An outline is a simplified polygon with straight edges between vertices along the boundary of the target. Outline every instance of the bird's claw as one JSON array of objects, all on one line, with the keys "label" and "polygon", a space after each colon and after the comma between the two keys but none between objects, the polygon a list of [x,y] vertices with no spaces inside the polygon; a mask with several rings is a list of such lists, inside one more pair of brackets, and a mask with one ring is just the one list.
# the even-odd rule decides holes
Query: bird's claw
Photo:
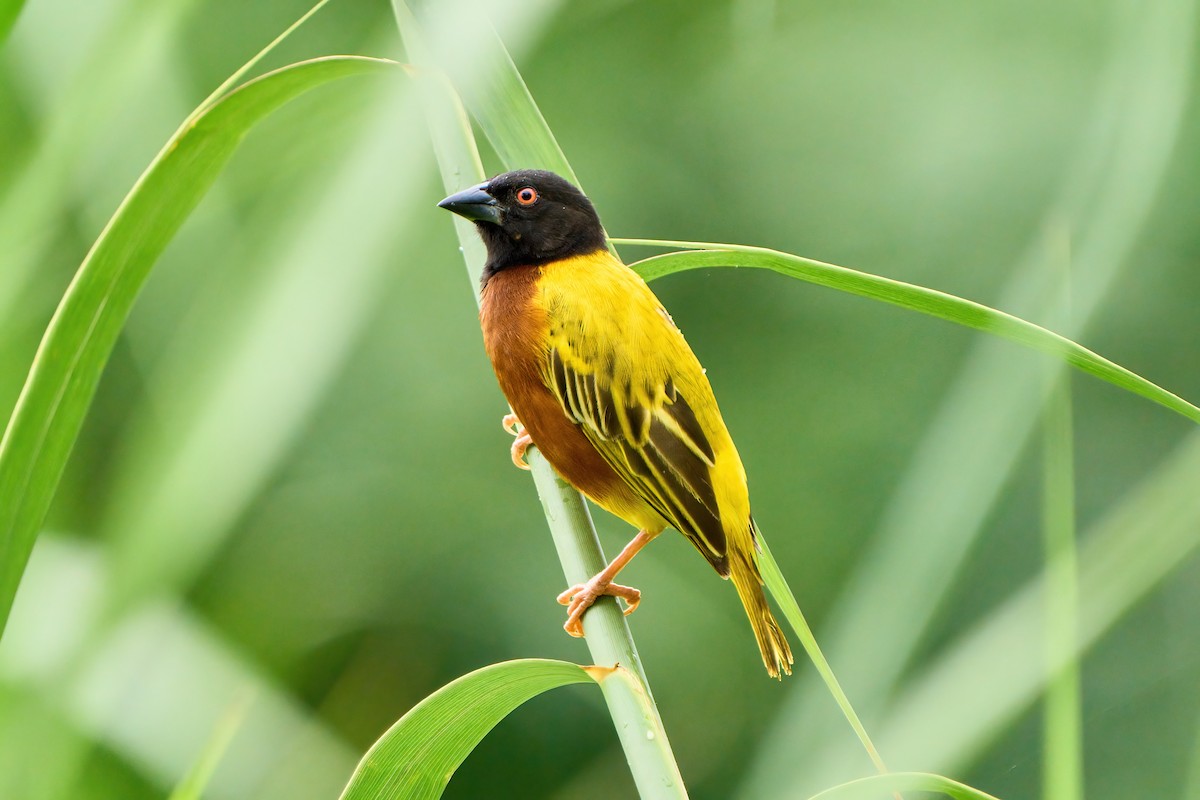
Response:
[{"label": "bird's claw", "polygon": [[531,468],[524,458],[525,452],[532,443],[531,437],[525,433],[521,433],[514,441],[511,447],[511,455],[514,465],[519,468],[527,471]]},{"label": "bird's claw", "polygon": [[584,637],[582,622],[583,615],[599,597],[607,595],[621,598],[627,603],[622,613],[627,616],[633,612],[640,603],[641,592],[635,588],[600,580],[596,577],[586,583],[573,586],[559,595],[556,600],[562,605],[568,606],[568,617],[564,627],[567,633],[577,638]]},{"label": "bird's claw", "polygon": [[524,457],[526,451],[532,443],[531,437],[524,431],[524,427],[515,413],[507,413],[502,419],[502,426],[505,431],[516,437],[510,449],[512,460],[516,467],[527,471],[531,469]]}]

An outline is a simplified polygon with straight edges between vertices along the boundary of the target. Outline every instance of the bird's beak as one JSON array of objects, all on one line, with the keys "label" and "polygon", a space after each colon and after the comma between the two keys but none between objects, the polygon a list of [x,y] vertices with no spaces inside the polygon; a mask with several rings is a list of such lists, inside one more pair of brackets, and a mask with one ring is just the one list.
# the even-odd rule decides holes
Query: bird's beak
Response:
[{"label": "bird's beak", "polygon": [[496,199],[486,192],[487,182],[472,187],[447,197],[438,203],[439,207],[446,209],[472,221],[500,224],[500,209]]}]

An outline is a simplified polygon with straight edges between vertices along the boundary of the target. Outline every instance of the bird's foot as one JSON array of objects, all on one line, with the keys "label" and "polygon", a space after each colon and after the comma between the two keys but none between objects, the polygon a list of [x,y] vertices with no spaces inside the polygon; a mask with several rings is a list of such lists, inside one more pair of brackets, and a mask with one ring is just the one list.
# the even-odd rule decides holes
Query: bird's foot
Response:
[{"label": "bird's foot", "polygon": [[623,612],[626,616],[632,613],[640,603],[641,593],[638,589],[614,583],[605,579],[602,573],[595,576],[586,583],[573,586],[559,595],[557,600],[560,604],[568,606],[568,618],[563,628],[574,637],[583,637],[582,616],[595,602],[599,597],[607,595],[622,598],[627,605]]},{"label": "bird's foot", "polygon": [[531,466],[525,461],[525,452],[532,443],[532,440],[528,433],[524,432],[524,427],[515,414],[509,413],[502,418],[502,426],[505,431],[516,437],[510,449],[512,461],[516,467],[529,471]]},{"label": "bird's foot", "polygon": [[523,433],[516,438],[511,447],[511,457],[515,466],[526,471],[530,470],[531,468],[524,458],[525,452],[532,443],[531,437],[527,434]]}]

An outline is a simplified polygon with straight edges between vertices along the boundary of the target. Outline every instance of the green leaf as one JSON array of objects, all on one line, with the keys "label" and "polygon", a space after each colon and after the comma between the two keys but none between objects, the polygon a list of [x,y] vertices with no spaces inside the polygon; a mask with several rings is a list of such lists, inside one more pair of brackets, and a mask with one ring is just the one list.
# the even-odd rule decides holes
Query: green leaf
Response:
[{"label": "green leaf", "polygon": [[994,796],[942,776],[928,773],[902,772],[865,778],[838,785],[812,796],[809,800],[879,800],[886,797],[888,792],[934,792],[960,800],[998,800]]},{"label": "green leaf", "polygon": [[[477,122],[507,170],[538,168],[552,171],[566,178],[582,189],[583,185],[575,173],[500,37],[488,28],[476,33],[487,56],[487,81],[479,87],[459,70],[460,59],[441,57],[438,63],[445,68],[454,87],[461,92],[463,104]],[[617,254],[611,243],[608,248]]]},{"label": "green leaf", "polygon": [[[414,9],[401,0],[394,0],[393,5],[411,62],[432,65],[445,74],[454,91],[492,145],[506,169],[537,168],[554,171],[579,186],[579,181],[499,36],[484,15],[470,13],[456,20],[457,33],[454,37],[416,36],[415,31],[424,24],[435,2],[413,3]],[[511,4],[509,12],[523,14],[525,25],[536,29],[542,22],[535,3],[523,9],[517,4]],[[463,58],[461,51],[468,47],[472,58]]]},{"label": "green leaf", "polygon": [[236,734],[244,722],[253,696],[247,692],[239,696],[225,712],[219,720],[208,742],[192,767],[171,793],[167,800],[200,800],[222,758]]},{"label": "green leaf", "polygon": [[588,669],[567,662],[538,659],[522,659],[490,665],[457,679],[426,698],[395,723],[366,753],[341,796],[342,800],[425,800],[439,797],[457,768],[489,731],[518,706],[543,692],[565,685],[603,680],[610,669],[595,677]]},{"label": "green leaf", "polygon": [[[554,170],[579,185],[578,181],[515,65],[502,43],[493,35],[489,44],[491,51],[489,92],[465,95],[464,102],[507,167],[512,169],[534,165]],[[793,596],[764,542],[764,560],[770,563],[768,581],[775,580],[772,589],[775,597],[785,608],[785,613],[843,713],[873,763],[880,772],[887,772],[884,762],[824,657]],[[651,766],[655,761],[634,756],[628,732],[634,726],[621,722],[620,716],[613,712],[637,780],[640,762]],[[549,485],[544,491],[539,484],[539,494],[545,502],[549,520],[561,515],[550,513],[554,504]],[[574,507],[583,508],[577,492],[566,492],[575,496],[568,501]],[[628,634],[624,622],[618,618],[613,628],[618,626]],[[617,255],[611,241],[608,247]],[[590,647],[595,637],[589,636]],[[614,702],[609,691],[610,704]]]},{"label": "green leaf", "polygon": [[765,539],[760,532],[758,542],[760,549],[758,563],[764,583],[798,638],[840,710],[862,745],[873,765],[882,774],[888,773],[887,767],[823,653]]},{"label": "green leaf", "polygon": [[540,168],[556,172],[578,186],[579,181],[506,48],[495,36],[495,46],[492,50],[495,60],[490,69],[487,90],[476,96],[470,93],[464,95],[464,101],[507,169]]},{"label": "green leaf", "polygon": [[[687,798],[687,792],[625,617],[611,599],[604,598],[589,610],[585,623],[587,647],[595,664],[621,664],[616,673],[619,680],[605,680],[600,684],[636,787],[644,800]],[[448,193],[482,178],[483,172],[473,132],[459,96],[428,49],[418,24],[404,0],[394,0],[393,5],[409,59],[417,69],[418,85],[422,87],[435,150]],[[582,495],[555,474],[550,466],[534,448],[528,454],[532,475],[568,585],[584,581],[608,564]],[[473,225],[454,215],[454,223],[473,289],[479,301],[479,276],[486,254]],[[487,27],[478,41],[467,35],[472,53],[484,52],[488,74],[516,69],[494,31]],[[517,139],[508,142],[510,157],[521,159],[522,146],[537,147],[536,135],[528,141]],[[514,115],[537,110],[526,91],[527,105],[512,108]],[[557,151],[552,136],[542,120],[541,127],[531,125],[528,130],[541,131]]]},{"label": "green leaf", "polygon": [[25,0],[0,0],[0,45],[6,40],[19,15]]},{"label": "green leaf", "polygon": [[87,255],[49,325],[0,446],[0,633],[6,621],[19,581],[102,372],[137,295],[160,254],[207,191],[244,136],[259,121],[290,100],[315,87],[347,76],[381,72],[398,66],[393,62],[356,56],[336,56],[296,63],[259,77],[218,100],[207,102],[200,112],[189,117],[138,180]]},{"label": "green leaf", "polygon": [[1069,339],[1025,320],[975,302],[934,290],[765,248],[740,245],[641,239],[614,239],[617,244],[688,248],[688,250],[651,257],[631,265],[647,281],[673,273],[708,267],[752,267],[768,269],[819,285],[882,301],[992,334],[1061,358],[1078,369],[1164,406],[1195,422],[1200,422],[1200,408],[1123,367],[1100,356]]},{"label": "green leaf", "polygon": [[[944,647],[937,656],[914,670],[903,688],[889,699],[889,706],[875,727],[885,748],[909,764],[918,759],[939,769],[957,769],[973,763],[1036,702],[1052,676],[1045,658],[1035,657],[1044,647],[1045,610],[1050,571],[1029,579],[993,610]],[[1172,573],[1193,558],[1200,547],[1200,493],[1195,492],[1195,478],[1200,472],[1200,431],[1194,431],[1156,467],[1081,534],[1078,561],[1079,620],[1073,640],[1073,657],[1078,659],[1108,633]],[[1031,656],[1014,658],[1014,652]]]}]

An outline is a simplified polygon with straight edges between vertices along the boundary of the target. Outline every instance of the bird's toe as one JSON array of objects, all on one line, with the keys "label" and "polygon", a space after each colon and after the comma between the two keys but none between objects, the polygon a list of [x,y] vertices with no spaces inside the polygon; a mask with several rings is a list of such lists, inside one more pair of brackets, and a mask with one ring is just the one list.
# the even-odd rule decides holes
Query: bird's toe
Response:
[{"label": "bird's toe", "polygon": [[510,450],[513,463],[519,468],[527,471],[531,469],[525,458],[525,452],[532,443],[532,438],[527,434],[523,433],[514,440]]}]

